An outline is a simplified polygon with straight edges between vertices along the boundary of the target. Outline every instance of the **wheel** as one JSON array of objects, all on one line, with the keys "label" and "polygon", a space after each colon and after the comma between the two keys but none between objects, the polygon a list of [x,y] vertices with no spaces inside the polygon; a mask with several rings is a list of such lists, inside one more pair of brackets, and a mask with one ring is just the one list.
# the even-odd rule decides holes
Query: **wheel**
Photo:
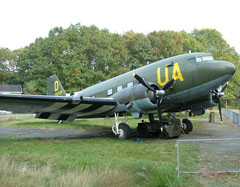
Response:
[{"label": "wheel", "polygon": [[168,139],[169,137],[169,136],[168,132],[164,131],[160,133],[160,138],[163,139]]},{"label": "wheel", "polygon": [[119,134],[118,138],[122,140],[128,139],[130,137],[131,131],[131,130],[128,124],[124,123],[120,123],[119,126]]},{"label": "wheel", "polygon": [[188,133],[192,131],[193,127],[192,122],[191,121],[187,119],[183,119],[182,121],[182,125],[184,126],[182,126],[184,133],[188,134]]},{"label": "wheel", "polygon": [[137,128],[138,134],[140,137],[144,138],[149,137],[149,133],[147,125],[144,123],[139,123]]}]

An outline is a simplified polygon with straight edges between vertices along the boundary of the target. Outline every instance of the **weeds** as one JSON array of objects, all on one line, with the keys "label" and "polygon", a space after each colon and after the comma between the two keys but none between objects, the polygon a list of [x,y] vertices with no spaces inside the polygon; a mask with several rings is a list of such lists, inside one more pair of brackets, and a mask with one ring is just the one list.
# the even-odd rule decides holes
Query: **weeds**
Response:
[{"label": "weeds", "polygon": [[100,186],[110,186],[123,187],[132,185],[131,182],[131,177],[125,172],[119,170],[108,168],[99,171],[95,169],[87,169],[75,171],[71,171],[67,170],[63,172],[64,171],[53,171],[51,165],[41,167],[31,166],[31,167],[26,164],[20,164],[16,162],[10,161],[10,159],[5,156],[0,161],[0,182],[1,186],[6,186],[4,187],[13,186],[25,187],[28,186],[57,186],[63,187],[67,186],[76,187],[82,186],[85,187],[93,186],[91,187]]}]

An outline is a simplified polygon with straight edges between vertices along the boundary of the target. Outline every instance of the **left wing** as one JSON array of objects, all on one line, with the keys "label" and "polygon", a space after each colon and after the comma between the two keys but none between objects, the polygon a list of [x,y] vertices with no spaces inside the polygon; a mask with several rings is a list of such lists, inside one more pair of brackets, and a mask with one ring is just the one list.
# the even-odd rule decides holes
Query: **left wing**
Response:
[{"label": "left wing", "polygon": [[63,120],[73,121],[76,117],[100,116],[104,116],[108,111],[114,108],[117,104],[114,98],[102,98],[67,96],[61,96],[39,95],[26,95],[4,94],[0,94],[0,110],[5,110],[14,112],[27,113],[37,113],[36,118]]}]

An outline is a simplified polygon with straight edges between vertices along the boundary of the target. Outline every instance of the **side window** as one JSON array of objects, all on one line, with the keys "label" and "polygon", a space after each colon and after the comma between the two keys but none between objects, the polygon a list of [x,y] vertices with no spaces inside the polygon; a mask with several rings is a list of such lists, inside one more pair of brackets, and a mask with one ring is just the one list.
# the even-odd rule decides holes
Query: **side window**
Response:
[{"label": "side window", "polygon": [[108,97],[110,95],[112,95],[113,91],[112,89],[108,89],[107,92]]},{"label": "side window", "polygon": [[128,84],[127,82],[127,87],[129,87],[133,86],[133,82],[129,82]]},{"label": "side window", "polygon": [[121,91],[123,89],[122,85],[118,86],[117,87],[117,92]]}]

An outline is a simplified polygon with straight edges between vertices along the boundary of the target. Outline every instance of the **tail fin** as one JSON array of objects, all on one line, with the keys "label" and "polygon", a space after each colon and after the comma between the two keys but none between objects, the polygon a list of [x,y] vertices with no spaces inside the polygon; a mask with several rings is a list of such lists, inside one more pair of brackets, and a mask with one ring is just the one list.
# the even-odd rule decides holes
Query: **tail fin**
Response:
[{"label": "tail fin", "polygon": [[66,96],[65,90],[63,88],[61,83],[56,75],[53,75],[49,77],[47,81],[47,95],[63,96]]}]

